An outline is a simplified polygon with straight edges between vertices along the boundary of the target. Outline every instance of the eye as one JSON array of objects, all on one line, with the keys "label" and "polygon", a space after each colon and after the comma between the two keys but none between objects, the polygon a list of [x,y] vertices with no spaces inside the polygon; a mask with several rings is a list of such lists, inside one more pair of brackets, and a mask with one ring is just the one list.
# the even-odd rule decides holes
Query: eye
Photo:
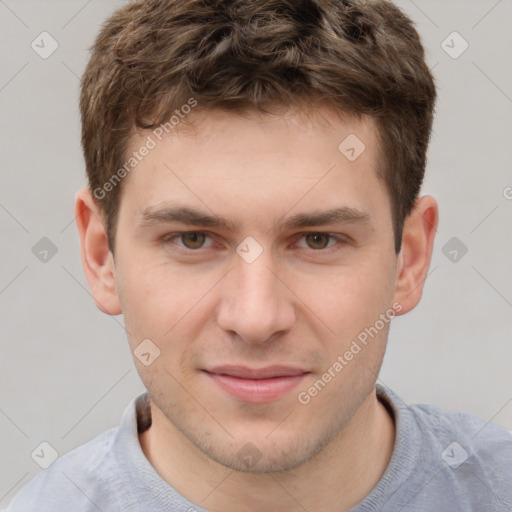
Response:
[{"label": "eye", "polygon": [[[345,242],[340,237],[336,237],[329,233],[319,232],[314,232],[310,233],[303,233],[302,237],[306,242],[308,248],[315,250],[321,250],[332,247],[337,242]],[[329,245],[329,244],[330,241],[334,242]]]},{"label": "eye", "polygon": [[[167,236],[163,238],[164,243],[170,242],[175,243],[180,246],[190,250],[195,250],[200,249],[205,247],[204,244],[206,239],[210,238],[206,233],[202,232],[192,231],[194,232],[187,232],[175,233]],[[180,242],[176,242],[177,239]]]}]

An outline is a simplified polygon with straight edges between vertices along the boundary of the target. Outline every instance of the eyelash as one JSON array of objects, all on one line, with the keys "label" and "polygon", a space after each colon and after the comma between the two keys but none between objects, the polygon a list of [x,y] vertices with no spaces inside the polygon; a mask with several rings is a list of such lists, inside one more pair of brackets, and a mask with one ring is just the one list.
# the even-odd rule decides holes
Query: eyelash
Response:
[{"label": "eyelash", "polygon": [[[174,241],[183,235],[192,234],[204,234],[213,241],[212,237],[207,232],[201,231],[183,231],[169,234],[162,237],[162,244],[171,243],[175,243]],[[308,235],[325,235],[329,237],[329,243],[332,239],[342,245],[347,244],[347,239],[335,235],[331,233],[316,231],[302,232],[299,240]],[[304,247],[301,249],[309,249],[314,252],[320,253],[322,252],[326,253],[331,252],[331,249],[337,244],[334,244],[321,249],[313,249],[308,247]],[[180,249],[186,252],[198,252],[203,249],[206,247],[200,247],[196,249],[191,249],[185,246],[177,244]]]}]

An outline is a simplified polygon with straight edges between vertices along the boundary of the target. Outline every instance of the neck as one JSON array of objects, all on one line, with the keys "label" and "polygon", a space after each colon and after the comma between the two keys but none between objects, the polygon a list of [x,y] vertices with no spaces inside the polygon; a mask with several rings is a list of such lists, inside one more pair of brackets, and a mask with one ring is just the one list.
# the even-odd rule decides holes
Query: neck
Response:
[{"label": "neck", "polygon": [[374,389],[368,396],[346,427],[316,456],[295,469],[285,472],[257,474],[233,471],[208,458],[178,431],[165,425],[169,422],[151,402],[152,426],[139,435],[142,450],[159,475],[178,492],[190,501],[212,512],[232,512],[240,510],[240,503],[250,504],[250,512],[260,512],[283,509],[292,512],[311,510],[326,512],[348,510],[364,498],[378,482],[390,461],[395,439],[395,427],[393,418],[377,397]]}]

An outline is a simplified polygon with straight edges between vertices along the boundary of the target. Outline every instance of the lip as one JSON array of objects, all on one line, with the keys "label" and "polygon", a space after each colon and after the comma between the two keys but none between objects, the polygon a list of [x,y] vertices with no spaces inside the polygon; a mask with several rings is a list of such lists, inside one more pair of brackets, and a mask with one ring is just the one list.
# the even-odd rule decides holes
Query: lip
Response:
[{"label": "lip", "polygon": [[302,369],[278,365],[274,365],[263,368],[257,369],[238,366],[219,366],[203,371],[209,378],[225,392],[231,396],[243,402],[258,403],[264,403],[274,401],[281,397],[299,384],[300,382],[309,372]]}]

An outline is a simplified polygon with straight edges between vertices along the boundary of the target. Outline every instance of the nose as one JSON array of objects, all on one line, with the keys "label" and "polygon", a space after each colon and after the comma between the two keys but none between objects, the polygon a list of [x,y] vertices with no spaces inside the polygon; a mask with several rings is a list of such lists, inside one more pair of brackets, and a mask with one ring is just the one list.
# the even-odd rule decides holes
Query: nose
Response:
[{"label": "nose", "polygon": [[273,263],[268,251],[264,251],[254,262],[248,263],[236,254],[233,269],[226,277],[217,316],[217,321],[220,328],[246,342],[253,344],[263,344],[275,339],[278,335],[290,330],[296,320],[296,309],[294,305],[294,296],[289,288],[284,275],[280,276]]}]

